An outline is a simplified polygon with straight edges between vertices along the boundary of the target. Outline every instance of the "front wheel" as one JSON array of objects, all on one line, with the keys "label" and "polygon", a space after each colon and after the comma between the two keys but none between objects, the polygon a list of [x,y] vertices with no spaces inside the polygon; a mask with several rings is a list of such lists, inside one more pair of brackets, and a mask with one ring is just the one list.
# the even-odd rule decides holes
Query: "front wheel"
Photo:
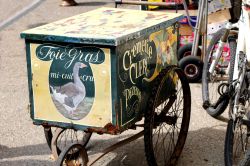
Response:
[{"label": "front wheel", "polygon": [[74,143],[69,145],[62,151],[62,152],[57,160],[55,165],[58,166],[87,166],[88,161],[88,157],[87,153],[85,149],[81,144]]},{"label": "front wheel", "polygon": [[226,133],[225,144],[224,154],[225,164],[227,166],[238,165],[241,163],[245,156],[245,153],[248,148],[247,149],[248,143],[247,128],[248,127],[242,124],[242,119],[239,119],[238,117],[238,119],[234,121],[231,119],[229,120]]},{"label": "front wheel", "polygon": [[176,165],[178,159],[181,153],[184,146],[188,131],[190,118],[191,102],[191,97],[189,84],[182,70],[177,67],[173,66],[166,69],[162,70],[155,80],[156,80],[149,98],[147,108],[145,111],[144,133],[145,153],[147,161],[150,166]]},{"label": "front wheel", "polygon": [[[228,77],[232,76],[231,75],[231,71],[233,71],[232,66],[234,65],[234,61],[236,50],[236,39],[232,40],[228,40],[229,44],[230,56],[230,64],[231,66],[229,71],[229,75],[226,73],[227,63],[225,56],[225,55],[229,53],[225,51],[227,47],[224,47],[222,52],[221,53],[219,62],[216,66],[212,75],[209,71],[210,66],[215,57],[215,53],[218,48],[218,42],[219,44],[221,38],[225,33],[226,29],[220,29],[219,31],[214,34],[210,42],[207,50],[203,69],[202,80],[202,91],[203,103],[203,107],[211,117],[216,117],[222,114],[227,107],[228,103],[229,103],[229,99],[224,90],[228,81]],[[221,92],[223,93],[218,93]]]}]

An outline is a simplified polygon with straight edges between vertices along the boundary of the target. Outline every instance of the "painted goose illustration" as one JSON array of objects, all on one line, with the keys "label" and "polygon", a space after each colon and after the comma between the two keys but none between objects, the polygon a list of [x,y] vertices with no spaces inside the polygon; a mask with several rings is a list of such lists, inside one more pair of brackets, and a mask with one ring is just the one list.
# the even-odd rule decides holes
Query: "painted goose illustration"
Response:
[{"label": "painted goose illustration", "polygon": [[73,68],[73,82],[66,83],[65,85],[59,86],[53,86],[55,87],[50,86],[50,88],[52,92],[52,97],[62,105],[69,113],[69,114],[73,114],[73,113],[81,102],[82,102],[86,95],[86,90],[84,85],[81,81],[79,75],[79,69],[87,67],[85,64],[78,62],[76,62]]}]

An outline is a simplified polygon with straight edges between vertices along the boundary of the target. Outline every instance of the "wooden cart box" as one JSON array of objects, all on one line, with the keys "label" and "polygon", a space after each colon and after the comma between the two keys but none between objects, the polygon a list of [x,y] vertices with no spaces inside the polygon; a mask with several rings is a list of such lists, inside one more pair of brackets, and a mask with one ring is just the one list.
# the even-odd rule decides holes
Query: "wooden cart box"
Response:
[{"label": "wooden cart box", "polygon": [[143,116],[143,112],[150,90],[150,86],[160,70],[168,65],[177,63],[176,55],[178,31],[177,22],[184,17],[177,14],[109,8],[102,8],[92,11],[35,28],[21,33],[21,37],[25,39],[26,45],[30,100],[31,108],[31,117],[35,124],[55,126],[85,130],[94,130],[98,132],[104,132],[113,133],[120,132],[132,125]]}]

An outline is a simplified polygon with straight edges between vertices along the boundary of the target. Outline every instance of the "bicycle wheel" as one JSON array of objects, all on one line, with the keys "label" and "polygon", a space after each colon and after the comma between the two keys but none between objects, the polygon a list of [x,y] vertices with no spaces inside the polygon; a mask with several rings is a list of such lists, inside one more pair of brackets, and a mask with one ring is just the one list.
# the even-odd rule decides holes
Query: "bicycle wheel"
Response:
[{"label": "bicycle wheel", "polygon": [[92,134],[93,133],[88,133],[83,131],[79,131],[72,129],[70,129],[56,128],[55,132],[53,133],[53,137],[51,141],[51,147],[52,153],[55,159],[57,159],[63,149],[68,145],[72,143],[78,143],[85,147],[89,141]]},{"label": "bicycle wheel", "polygon": [[62,152],[56,162],[56,166],[87,166],[88,158],[88,157],[87,153],[85,149],[81,144],[73,143],[74,144],[69,144]]},{"label": "bicycle wheel", "polygon": [[154,86],[153,86],[151,94],[149,98],[147,108],[145,111],[144,134],[145,153],[147,161],[149,166],[171,165],[175,165],[181,153],[184,146],[188,131],[190,118],[191,102],[191,97],[189,84],[183,72],[179,67],[171,66],[167,68],[162,70],[155,80]]},{"label": "bicycle wheel", "polygon": [[229,120],[226,133],[225,144],[225,150],[224,154],[225,164],[226,166],[239,165],[242,161],[244,159],[246,150],[249,149],[248,145],[247,126],[242,124],[242,119],[238,118],[234,121],[231,119]]},{"label": "bicycle wheel", "polygon": [[[213,53],[214,54],[218,43],[225,32],[225,29],[221,29],[213,35],[213,37],[210,42],[208,47],[203,68],[202,79],[202,89],[203,105],[204,109],[206,109],[207,113],[213,117],[216,117],[223,113],[227,106],[229,102],[229,98],[225,95],[220,95],[219,92],[219,87],[223,87],[221,85],[228,82],[228,77],[226,74],[225,70],[226,68],[223,69],[219,63],[215,68],[215,72],[211,75],[208,71],[211,63],[214,57]],[[224,61],[223,57],[222,55],[219,61],[219,62]]]}]

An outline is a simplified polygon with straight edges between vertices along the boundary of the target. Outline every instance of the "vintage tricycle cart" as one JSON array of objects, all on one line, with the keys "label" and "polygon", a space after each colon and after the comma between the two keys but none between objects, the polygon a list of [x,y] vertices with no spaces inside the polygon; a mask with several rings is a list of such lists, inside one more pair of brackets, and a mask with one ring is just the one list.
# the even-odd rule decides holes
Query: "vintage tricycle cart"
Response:
[{"label": "vintage tricycle cart", "polygon": [[[126,143],[136,139],[144,135],[146,159],[149,165],[175,165],[184,145],[188,131],[191,105],[189,85],[181,69],[176,66],[177,62],[176,53],[178,42],[178,21],[183,18],[181,14],[169,14],[158,12],[140,11],[124,9],[106,8],[102,8],[55,22],[26,31],[21,34],[26,43],[28,78],[30,98],[31,117],[35,125],[43,125],[45,129],[45,136],[58,165],[90,165],[106,153]],[[101,156],[89,161],[87,153],[84,147],[88,142],[92,132],[112,134],[118,134],[128,129],[133,129],[137,127],[145,127],[139,133],[103,150]],[[142,124],[137,123],[142,120]]]}]

